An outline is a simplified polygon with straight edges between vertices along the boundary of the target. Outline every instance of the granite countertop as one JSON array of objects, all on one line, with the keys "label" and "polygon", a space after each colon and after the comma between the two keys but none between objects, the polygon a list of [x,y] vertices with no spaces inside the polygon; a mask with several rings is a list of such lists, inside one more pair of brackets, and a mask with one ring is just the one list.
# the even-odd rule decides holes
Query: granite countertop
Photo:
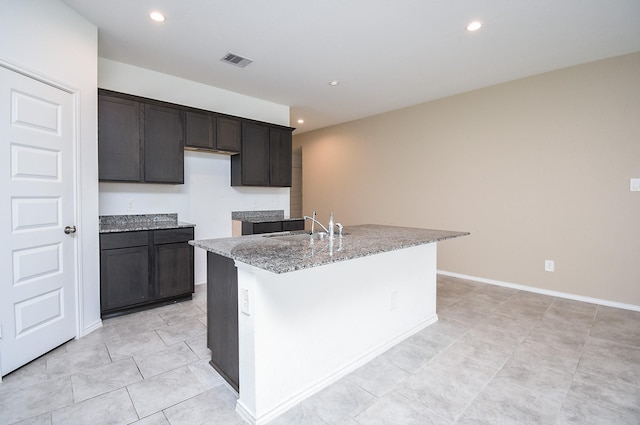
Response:
[{"label": "granite countertop", "polygon": [[288,221],[303,220],[303,217],[294,218],[296,217],[286,218],[284,216],[284,210],[262,210],[260,211],[236,211],[232,212],[232,220],[236,220],[241,221],[255,223],[271,222],[282,221]]},{"label": "granite countertop", "polygon": [[135,231],[156,230],[170,229],[190,227],[195,227],[194,224],[178,221],[177,214],[169,213],[171,214],[153,214],[131,215],[118,215],[100,216],[99,233],[109,233]]},{"label": "granite countertop", "polygon": [[226,238],[190,241],[190,245],[278,274],[294,271],[386,252],[445,240],[470,235],[466,232],[374,225],[360,225],[343,228],[345,235],[341,238],[336,236],[332,241],[327,238],[312,240],[306,232],[287,232]]}]

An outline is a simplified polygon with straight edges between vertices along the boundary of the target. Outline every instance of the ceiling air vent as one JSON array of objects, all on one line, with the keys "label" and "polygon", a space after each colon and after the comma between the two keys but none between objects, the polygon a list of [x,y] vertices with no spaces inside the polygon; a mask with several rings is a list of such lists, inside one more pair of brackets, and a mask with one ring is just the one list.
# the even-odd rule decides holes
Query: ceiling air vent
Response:
[{"label": "ceiling air vent", "polygon": [[223,57],[222,56],[221,61],[226,62],[233,65],[244,68],[248,65],[254,61],[251,60],[232,53],[228,53]]}]

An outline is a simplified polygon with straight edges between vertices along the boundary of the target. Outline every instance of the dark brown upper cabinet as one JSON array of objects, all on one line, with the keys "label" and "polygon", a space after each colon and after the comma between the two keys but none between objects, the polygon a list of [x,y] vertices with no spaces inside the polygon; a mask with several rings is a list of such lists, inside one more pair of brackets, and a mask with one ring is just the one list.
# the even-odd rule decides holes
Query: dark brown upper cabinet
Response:
[{"label": "dark brown upper cabinet", "polygon": [[136,101],[101,94],[99,97],[98,110],[99,115],[98,128],[99,179],[103,181],[123,181],[138,182],[143,181],[141,133],[141,104]]},{"label": "dark brown upper cabinet", "polygon": [[222,152],[239,153],[241,150],[241,120],[236,118],[222,116],[218,115],[216,121],[216,149]]},{"label": "dark brown upper cabinet", "polygon": [[226,154],[236,154],[240,152],[241,138],[241,123],[240,119],[218,115],[207,111],[201,111],[189,110],[185,112],[185,149],[208,151]]},{"label": "dark brown upper cabinet", "polygon": [[144,134],[145,182],[164,183],[184,183],[184,156],[182,111],[172,108],[149,104],[145,104]]},{"label": "dark brown upper cabinet", "polygon": [[231,170],[231,186],[264,186],[291,187],[292,134],[293,129],[284,127],[277,127],[255,122],[244,121],[242,125],[242,144],[240,154],[232,157]]},{"label": "dark brown upper cabinet", "polygon": [[101,89],[99,90],[98,123],[99,180],[104,181],[149,183],[165,183],[180,184],[184,183],[183,114],[181,110],[167,106],[163,103]]},{"label": "dark brown upper cabinet", "polygon": [[270,186],[291,187],[292,183],[292,130],[288,129],[270,128],[269,132],[270,144],[269,162],[270,172]]}]

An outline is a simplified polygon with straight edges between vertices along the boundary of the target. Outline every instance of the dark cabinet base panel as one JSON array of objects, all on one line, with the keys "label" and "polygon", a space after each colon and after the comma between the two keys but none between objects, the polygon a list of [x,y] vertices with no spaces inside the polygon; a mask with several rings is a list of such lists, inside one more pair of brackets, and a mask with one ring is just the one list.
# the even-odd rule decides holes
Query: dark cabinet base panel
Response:
[{"label": "dark cabinet base panel", "polygon": [[141,305],[124,308],[114,311],[101,313],[101,319],[106,319],[120,316],[151,309],[184,301],[192,300],[192,295],[190,294],[176,297],[171,299],[167,299],[151,303],[146,303]]}]

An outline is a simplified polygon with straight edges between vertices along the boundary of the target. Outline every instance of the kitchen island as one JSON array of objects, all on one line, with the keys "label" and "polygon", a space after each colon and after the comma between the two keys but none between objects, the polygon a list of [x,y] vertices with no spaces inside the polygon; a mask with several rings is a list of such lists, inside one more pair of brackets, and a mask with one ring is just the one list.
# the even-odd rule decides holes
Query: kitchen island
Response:
[{"label": "kitchen island", "polygon": [[294,405],[351,372],[404,339],[436,321],[436,242],[467,235],[463,232],[371,225],[345,227],[343,236],[332,239],[294,232],[194,241],[190,244],[208,250],[208,297],[209,331],[208,344],[212,351],[212,364],[239,393],[236,411],[251,424],[265,424]]}]

